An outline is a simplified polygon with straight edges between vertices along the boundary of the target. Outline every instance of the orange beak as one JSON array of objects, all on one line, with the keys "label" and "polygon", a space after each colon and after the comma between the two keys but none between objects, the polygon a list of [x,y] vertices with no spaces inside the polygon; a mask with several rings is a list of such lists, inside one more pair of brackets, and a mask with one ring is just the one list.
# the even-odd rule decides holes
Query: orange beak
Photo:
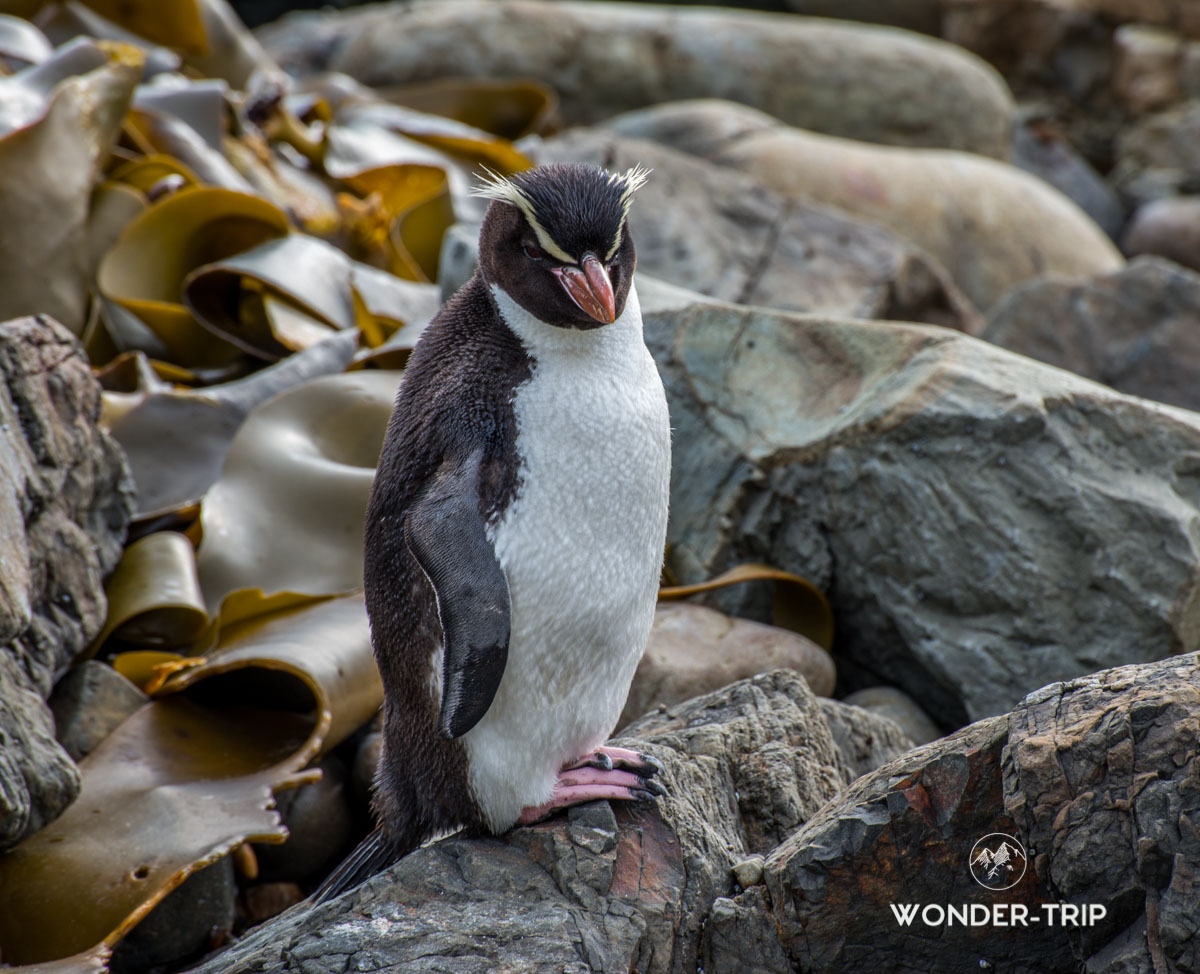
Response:
[{"label": "orange beak", "polygon": [[615,298],[608,273],[594,254],[588,253],[583,256],[580,267],[566,266],[552,270],[567,294],[578,307],[592,318],[604,324],[612,323],[615,319]]}]

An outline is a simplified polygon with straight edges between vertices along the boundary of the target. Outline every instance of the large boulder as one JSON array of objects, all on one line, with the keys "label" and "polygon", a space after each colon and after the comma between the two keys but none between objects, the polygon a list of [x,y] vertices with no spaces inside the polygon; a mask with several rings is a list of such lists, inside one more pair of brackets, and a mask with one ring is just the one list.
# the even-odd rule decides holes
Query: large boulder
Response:
[{"label": "large boulder", "polygon": [[283,67],[294,72],[341,71],[372,85],[393,85],[451,76],[535,78],[552,86],[560,94],[563,116],[570,123],[590,123],[622,111],[669,100],[694,97],[731,98],[760,108],[790,123],[851,138],[893,144],[956,148],[1006,158],[1014,105],[1005,84],[991,67],[960,49],[931,38],[895,30],[792,15],[626,3],[519,0],[418,0],[338,14],[294,15],[259,32],[266,46]]},{"label": "large boulder", "polygon": [[[639,285],[647,336],[665,380],[675,435],[669,541],[674,576],[686,583],[706,579],[740,562],[760,560],[808,577],[828,593],[836,615],[838,673],[846,689],[883,683],[900,687],[945,728],[1004,711],[1036,687],[1112,665],[1156,659],[1200,645],[1200,593],[1195,566],[1200,559],[1199,415],[1129,396],[949,330],[922,326],[809,317],[721,304],[643,279]],[[766,616],[767,608],[729,588],[714,601],[731,614]]]},{"label": "large boulder", "polygon": [[[420,849],[352,892],[320,907],[304,904],[264,925],[195,970],[197,974],[286,971],[298,963],[313,971],[350,970],[492,972],[695,971],[706,917],[714,898],[735,892],[731,868],[754,855],[766,855],[857,774],[854,757],[841,751],[821,706],[799,674],[776,670],[638,721],[622,739],[659,759],[668,793],[651,808],[607,801],[580,806],[535,827],[516,829],[497,839],[453,836]],[[893,744],[876,755],[884,760],[899,755],[906,743],[892,726]]]},{"label": "large boulder", "polygon": [[692,290],[737,303],[863,318],[923,321],[978,334],[983,319],[938,263],[898,234],[825,206],[783,196],[752,177],[646,140],[619,137],[603,130],[576,129],[530,149],[537,162],[586,162],[620,171],[638,164],[654,170],[628,219],[637,246],[638,267],[653,275]]},{"label": "large boulder", "polygon": [[802,199],[833,207],[886,228],[916,245],[938,261],[967,296],[984,311],[1011,287],[1045,273],[1084,277],[1117,269],[1124,262],[1112,241],[1075,203],[1042,180],[1006,163],[965,153],[873,145],[794,128],[762,112],[731,102],[696,100],[656,106],[609,120],[606,127],[620,135],[657,141],[742,172],[791,199]]},{"label": "large boulder", "polygon": [[0,848],[10,847],[57,816],[78,794],[79,778],[73,762],[55,739],[53,717],[45,703],[54,682],[103,625],[106,606],[102,580],[119,558],[133,502],[131,482],[120,450],[98,426],[100,390],[76,340],[63,327],[43,316],[10,320],[0,326],[0,492]]},{"label": "large boulder", "polygon": [[1044,277],[1014,290],[993,309],[983,337],[990,342],[1106,384],[1120,391],[1200,411],[1200,274],[1158,257],[1141,257],[1120,271],[1081,281]]}]

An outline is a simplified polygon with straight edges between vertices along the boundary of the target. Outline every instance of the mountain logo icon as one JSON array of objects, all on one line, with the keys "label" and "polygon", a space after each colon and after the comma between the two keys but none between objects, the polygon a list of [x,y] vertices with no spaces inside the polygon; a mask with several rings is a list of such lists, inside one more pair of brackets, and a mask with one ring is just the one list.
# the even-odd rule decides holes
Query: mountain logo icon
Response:
[{"label": "mountain logo icon", "polygon": [[972,876],[983,887],[996,891],[1008,889],[1017,884],[1023,877],[1027,867],[1027,856],[1021,843],[1011,835],[1000,833],[990,833],[977,841],[971,851],[969,863]]}]

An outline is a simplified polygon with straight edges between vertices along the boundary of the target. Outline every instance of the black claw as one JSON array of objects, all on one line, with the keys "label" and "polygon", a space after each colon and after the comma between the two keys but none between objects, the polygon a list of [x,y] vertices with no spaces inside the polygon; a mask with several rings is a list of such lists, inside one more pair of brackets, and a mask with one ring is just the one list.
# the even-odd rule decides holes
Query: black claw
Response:
[{"label": "black claw", "polygon": [[648,755],[638,754],[639,761],[620,761],[617,766],[621,769],[634,773],[643,778],[649,778],[662,770],[662,764]]},{"label": "black claw", "polygon": [[590,767],[605,771],[609,771],[613,770],[613,763],[611,758],[606,754],[598,752],[588,759],[584,764]]},{"label": "black claw", "polygon": [[634,788],[630,788],[630,796],[637,801],[648,802],[652,803],[657,800],[658,795],[648,790]]},{"label": "black claw", "polygon": [[648,779],[639,775],[639,780],[643,788],[656,796],[660,796],[666,794],[666,789],[659,782]]}]

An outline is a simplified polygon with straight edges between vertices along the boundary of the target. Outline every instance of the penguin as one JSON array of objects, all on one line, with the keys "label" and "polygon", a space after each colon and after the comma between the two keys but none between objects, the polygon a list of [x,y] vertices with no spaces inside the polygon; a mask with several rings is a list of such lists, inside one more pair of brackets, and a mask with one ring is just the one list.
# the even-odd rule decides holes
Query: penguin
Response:
[{"label": "penguin", "polygon": [[662,381],[644,340],[634,276],[636,253],[627,218],[635,194],[649,174],[640,166],[618,174],[589,165],[551,164],[503,177],[489,173],[476,193],[490,201],[481,229],[478,270],[430,323],[411,354],[385,437],[365,519],[364,586],[373,646],[384,688],[381,749],[371,802],[377,827],[314,895],[319,902],[354,886],[434,836],[463,827],[498,834],[574,804],[600,799],[651,801],[662,793],[652,759],[627,749],[607,746],[650,632],[665,541],[671,456],[669,416]]}]

